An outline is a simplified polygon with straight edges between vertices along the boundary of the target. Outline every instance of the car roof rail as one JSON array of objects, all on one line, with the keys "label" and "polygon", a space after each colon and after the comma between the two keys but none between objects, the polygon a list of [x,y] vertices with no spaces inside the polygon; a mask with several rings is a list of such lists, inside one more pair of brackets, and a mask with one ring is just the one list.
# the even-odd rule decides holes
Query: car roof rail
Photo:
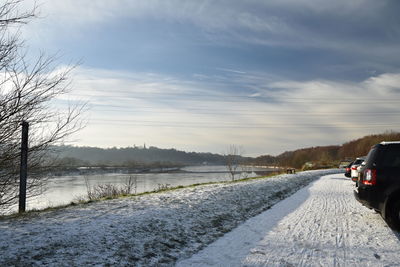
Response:
[{"label": "car roof rail", "polygon": [[383,145],[398,144],[400,144],[400,141],[384,141],[379,144]]}]

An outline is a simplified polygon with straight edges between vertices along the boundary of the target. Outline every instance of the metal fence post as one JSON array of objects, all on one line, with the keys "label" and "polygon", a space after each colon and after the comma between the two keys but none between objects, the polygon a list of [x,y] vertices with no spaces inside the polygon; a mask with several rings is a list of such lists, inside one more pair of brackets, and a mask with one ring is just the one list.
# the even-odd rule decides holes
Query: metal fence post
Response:
[{"label": "metal fence post", "polygon": [[22,129],[21,148],[21,152],[20,173],[20,178],[19,199],[19,213],[25,212],[26,208],[26,197],[27,177],[27,173],[28,151],[28,137],[29,123],[23,120],[22,125]]}]

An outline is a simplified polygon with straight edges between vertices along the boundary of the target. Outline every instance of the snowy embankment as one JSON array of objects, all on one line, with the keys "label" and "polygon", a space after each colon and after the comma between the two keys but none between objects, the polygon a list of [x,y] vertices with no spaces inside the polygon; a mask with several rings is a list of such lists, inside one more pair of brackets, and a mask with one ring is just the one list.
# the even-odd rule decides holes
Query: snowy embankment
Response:
[{"label": "snowy embankment", "polygon": [[233,229],[246,220],[268,209],[275,204],[323,175],[340,172],[336,170],[309,171],[297,174],[281,175],[271,178],[235,183],[207,185],[187,188],[167,192],[100,202],[33,214],[18,218],[0,220],[0,266],[16,265],[27,266],[55,265],[60,266],[96,264],[105,265],[109,264],[142,266],[161,265],[173,265],[176,261],[190,256]]}]

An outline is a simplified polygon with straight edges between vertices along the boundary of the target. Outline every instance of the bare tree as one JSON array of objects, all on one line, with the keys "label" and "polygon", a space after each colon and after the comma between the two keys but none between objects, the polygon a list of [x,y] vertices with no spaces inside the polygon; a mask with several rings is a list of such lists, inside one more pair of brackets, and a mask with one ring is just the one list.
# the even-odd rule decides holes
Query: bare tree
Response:
[{"label": "bare tree", "polygon": [[241,172],[239,170],[240,165],[241,167],[243,150],[242,148],[237,146],[238,145],[230,145],[227,151],[224,156],[225,157],[225,161],[226,167],[230,176],[233,182],[235,179],[235,175]]},{"label": "bare tree", "polygon": [[[18,181],[20,149],[20,141],[21,121],[27,121],[30,125],[29,148],[29,169],[31,174],[43,167],[44,160],[47,149],[83,127],[79,117],[85,105],[81,103],[70,105],[64,110],[57,110],[52,107],[52,100],[59,96],[68,92],[69,84],[69,76],[72,68],[57,69],[55,65],[55,57],[46,57],[43,53],[34,61],[28,59],[23,43],[20,39],[20,34],[15,30],[15,26],[26,24],[31,19],[35,17],[35,7],[25,13],[18,11],[23,0],[7,0],[0,5],[0,210],[7,209],[18,201]],[[43,180],[40,176],[30,175],[28,181],[28,198],[40,193]]]}]

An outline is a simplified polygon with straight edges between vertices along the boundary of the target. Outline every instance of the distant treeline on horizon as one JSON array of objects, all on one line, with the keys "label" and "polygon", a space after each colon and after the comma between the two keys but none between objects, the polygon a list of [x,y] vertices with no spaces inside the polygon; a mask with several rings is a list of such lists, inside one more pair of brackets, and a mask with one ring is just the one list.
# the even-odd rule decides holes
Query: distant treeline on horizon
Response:
[{"label": "distant treeline on horizon", "polygon": [[60,165],[69,166],[94,166],[126,166],[130,167],[146,165],[153,165],[156,163],[161,166],[197,165],[202,164],[224,164],[225,160],[223,155],[208,153],[186,152],[173,149],[163,149],[155,147],[147,147],[107,148],[68,146],[57,146],[52,148],[52,153],[54,157],[57,157],[59,162],[61,161]]},{"label": "distant treeline on horizon", "polygon": [[271,156],[267,155],[258,157],[253,160],[253,164],[266,165],[270,164],[278,166],[288,166],[296,168],[303,168],[306,163],[313,163],[315,168],[322,168],[337,167],[341,161],[348,160],[353,160],[357,157],[366,156],[372,146],[383,141],[400,141],[400,132],[389,131],[382,134],[372,135],[368,135],[358,139],[344,143],[345,144],[334,146],[319,146],[300,149],[292,151],[287,151],[277,156]]},{"label": "distant treeline on horizon", "polygon": [[[225,160],[224,155],[209,153],[186,152],[173,149],[163,149],[155,147],[144,147],[109,148],[66,146],[57,146],[52,148],[52,156],[58,158],[59,166],[125,166],[130,167],[150,165],[164,167],[207,164],[212,165],[225,165]],[[304,148],[292,151],[287,151],[277,156],[265,155],[257,157],[240,157],[242,163],[251,165],[268,166],[276,166],[301,168],[307,163],[313,163],[316,168],[324,168],[337,166],[339,162],[346,159],[350,160],[360,156],[365,156],[368,152],[372,145],[385,141],[393,141],[400,140],[400,132],[386,132],[386,133],[375,135],[370,135],[339,145]]]}]

